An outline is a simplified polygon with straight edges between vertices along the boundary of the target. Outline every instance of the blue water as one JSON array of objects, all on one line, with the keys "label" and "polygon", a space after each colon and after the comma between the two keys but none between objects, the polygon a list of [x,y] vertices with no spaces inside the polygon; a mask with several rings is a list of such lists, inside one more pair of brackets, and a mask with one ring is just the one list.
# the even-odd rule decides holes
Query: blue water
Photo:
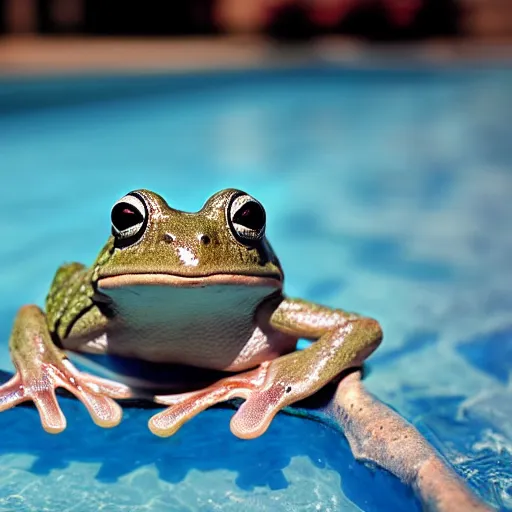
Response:
[{"label": "blue water", "polygon": [[[510,233],[512,178],[512,68],[363,70],[314,67],[299,70],[187,75],[98,77],[80,79],[0,80],[0,175],[2,179],[0,273],[0,333],[4,341],[0,355],[0,368],[11,369],[6,342],[17,307],[28,302],[42,303],[56,267],[65,261],[91,262],[109,234],[109,208],[129,190],[142,187],[157,190],[176,208],[196,211],[210,194],[223,187],[240,187],[257,197],[267,208],[269,237],[285,268],[287,293],[377,317],[385,330],[385,342],[369,363],[368,388],[414,423],[483,499],[503,509],[512,508],[512,237]],[[0,414],[0,509],[5,510],[117,511],[312,510],[417,511],[411,492],[388,475],[355,462],[340,434],[312,421],[280,415],[263,438],[251,442],[236,440],[227,430],[231,411],[218,409],[203,413],[170,440],[150,436],[145,424],[152,411],[129,409],[121,426],[109,431],[93,426],[77,402],[61,399],[70,426],[63,435],[51,436],[41,431],[35,410],[25,407]]]}]

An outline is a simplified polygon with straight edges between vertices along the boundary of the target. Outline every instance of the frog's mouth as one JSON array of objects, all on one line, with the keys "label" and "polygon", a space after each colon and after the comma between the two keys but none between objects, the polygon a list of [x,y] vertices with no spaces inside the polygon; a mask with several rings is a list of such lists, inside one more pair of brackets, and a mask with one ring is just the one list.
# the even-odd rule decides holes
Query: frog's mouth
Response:
[{"label": "frog's mouth", "polygon": [[244,287],[260,287],[278,290],[282,289],[282,280],[276,277],[268,276],[255,276],[232,274],[219,274],[196,277],[187,277],[169,274],[153,273],[142,274],[135,273],[133,274],[126,274],[104,277],[99,279],[97,284],[99,292],[123,288],[138,286],[165,286],[183,288],[193,288],[222,285]]}]

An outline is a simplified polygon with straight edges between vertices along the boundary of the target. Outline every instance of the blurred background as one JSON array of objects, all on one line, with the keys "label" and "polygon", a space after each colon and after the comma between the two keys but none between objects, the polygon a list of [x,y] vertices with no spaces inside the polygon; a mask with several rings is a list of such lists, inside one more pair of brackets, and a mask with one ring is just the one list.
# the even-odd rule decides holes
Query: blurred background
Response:
[{"label": "blurred background", "polygon": [[0,0],[0,34],[30,33],[44,35],[79,34],[92,35],[145,36],[221,35],[237,33],[266,34],[278,40],[304,40],[328,34],[348,35],[374,41],[390,41],[459,36],[485,38],[506,38],[512,35],[512,4],[507,0],[254,0],[247,2],[240,0],[148,0],[144,2],[130,0]]}]

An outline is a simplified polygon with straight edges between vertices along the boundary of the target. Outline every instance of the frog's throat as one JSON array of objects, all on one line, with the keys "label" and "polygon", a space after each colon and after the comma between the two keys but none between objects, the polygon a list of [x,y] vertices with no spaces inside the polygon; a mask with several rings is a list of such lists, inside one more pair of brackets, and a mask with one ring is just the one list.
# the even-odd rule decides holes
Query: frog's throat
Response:
[{"label": "frog's throat", "polygon": [[141,285],[148,286],[192,287],[203,287],[215,285],[229,285],[253,287],[265,287],[277,290],[282,290],[282,281],[273,277],[241,275],[233,274],[219,274],[207,276],[195,277],[186,277],[167,274],[151,274],[125,274],[114,276],[105,277],[98,280],[98,288],[100,291]]}]

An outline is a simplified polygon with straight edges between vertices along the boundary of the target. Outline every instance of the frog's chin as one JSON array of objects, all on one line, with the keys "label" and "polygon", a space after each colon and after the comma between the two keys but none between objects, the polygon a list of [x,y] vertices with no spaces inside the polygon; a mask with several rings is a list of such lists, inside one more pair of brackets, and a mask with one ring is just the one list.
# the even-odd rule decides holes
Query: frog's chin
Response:
[{"label": "frog's chin", "polygon": [[99,292],[128,287],[139,286],[165,286],[183,288],[192,288],[223,285],[243,287],[261,287],[273,289],[277,291],[282,289],[282,280],[269,276],[255,276],[235,274],[219,274],[195,277],[186,277],[168,274],[151,273],[145,274],[125,274],[106,277],[99,279],[97,284]]}]

